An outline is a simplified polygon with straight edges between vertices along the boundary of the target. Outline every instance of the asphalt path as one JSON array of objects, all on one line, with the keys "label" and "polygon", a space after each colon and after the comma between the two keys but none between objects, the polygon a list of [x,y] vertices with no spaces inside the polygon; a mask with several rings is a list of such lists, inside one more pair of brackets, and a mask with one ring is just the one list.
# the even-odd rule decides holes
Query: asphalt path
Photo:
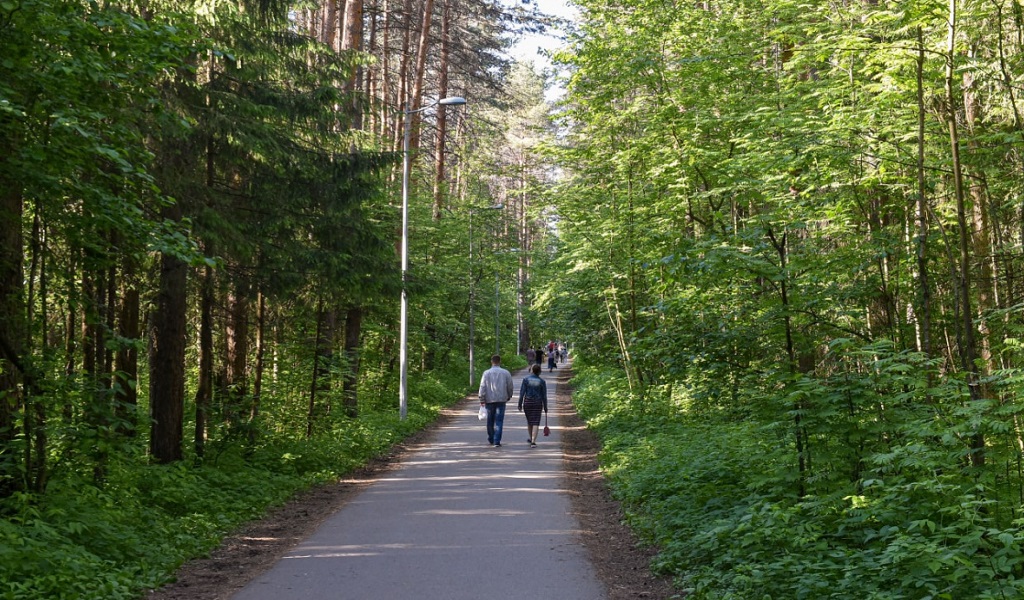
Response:
[{"label": "asphalt path", "polygon": [[579,524],[570,513],[570,501],[564,488],[559,416],[554,400],[558,385],[545,372],[541,375],[548,381],[550,437],[539,436],[537,448],[528,447],[525,416],[516,410],[519,384],[526,371],[515,373],[516,394],[507,409],[501,448],[488,446],[484,422],[477,419],[478,401],[468,397],[455,416],[427,442],[414,449],[401,465],[367,487],[274,565],[233,596],[233,600],[522,600],[603,600],[607,596],[578,538]]}]

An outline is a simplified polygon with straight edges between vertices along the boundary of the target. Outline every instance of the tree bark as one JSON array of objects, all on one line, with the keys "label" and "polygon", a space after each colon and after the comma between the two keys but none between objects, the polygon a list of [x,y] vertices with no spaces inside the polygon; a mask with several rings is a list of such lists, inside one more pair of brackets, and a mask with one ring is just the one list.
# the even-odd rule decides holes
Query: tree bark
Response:
[{"label": "tree bark", "polygon": [[[22,478],[17,476],[18,470],[17,455],[12,446],[16,436],[16,415],[21,402],[21,397],[19,368],[21,364],[22,342],[25,338],[24,309],[23,303],[24,297],[22,230],[21,226],[23,207],[21,188],[18,183],[0,175],[0,222],[6,225],[0,229],[0,498],[6,497],[19,489]],[[14,152],[12,140],[0,140],[0,157],[8,156]]]},{"label": "tree bark", "polygon": [[249,311],[248,286],[240,281],[228,298],[228,311],[226,381],[229,391],[229,397],[226,401],[227,407],[225,417],[230,426],[237,426],[241,419],[242,408],[247,392],[247,361],[249,349]]},{"label": "tree bark", "polygon": [[[978,374],[976,368],[977,346],[971,296],[971,276],[970,253],[971,238],[966,207],[966,195],[963,177],[963,167],[960,156],[955,96],[954,89],[957,12],[956,0],[949,0],[948,41],[948,54],[946,58],[945,97],[948,112],[946,116],[949,135],[959,238],[959,279],[957,283],[957,294],[960,300],[962,340],[959,353],[961,365],[967,377],[967,383],[972,401],[981,399]],[[971,439],[971,463],[978,468],[985,464],[985,443],[983,433],[974,433]]]},{"label": "tree bark", "polygon": [[266,315],[266,298],[261,290],[258,294],[257,307],[256,358],[253,386],[253,391],[248,430],[250,444],[255,443],[257,430],[255,425],[260,413],[263,376],[265,367],[265,355],[266,345],[265,341]]},{"label": "tree bark", "polygon": [[333,346],[337,317],[336,309],[324,310],[322,300],[318,302],[317,319],[317,326],[314,351],[314,361],[307,418],[307,425],[306,434],[307,438],[312,437],[317,419],[318,414],[327,414],[330,409],[329,404],[325,404],[318,410],[317,399],[321,394],[326,395],[331,389],[330,373],[334,357]]},{"label": "tree bark", "polygon": [[[340,51],[354,52],[361,49],[363,41],[363,0],[346,0],[344,15],[345,15],[340,47]],[[362,112],[360,106],[360,101],[356,92],[359,79],[359,69],[355,68],[346,83],[346,90],[350,96],[351,102],[348,112],[351,119],[351,129],[359,131],[362,127]]]},{"label": "tree bark", "polygon": [[[409,67],[413,30],[412,24],[413,18],[412,14],[413,0],[405,0],[403,10],[403,34],[401,56],[399,67],[398,107],[405,109],[410,109],[409,80]],[[393,142],[392,146],[395,151],[402,150],[403,124],[404,115],[397,113],[394,115],[395,123],[392,129],[393,135]]]},{"label": "tree bark", "polygon": [[[434,4],[434,0],[424,0],[421,26],[415,65],[413,86],[410,101],[411,110],[418,110],[422,105],[422,100],[428,50],[430,45],[430,37]],[[421,120],[420,113],[412,114],[410,151],[420,148],[420,131],[419,124]]]},{"label": "tree bark", "polygon": [[115,401],[115,413],[118,418],[118,430],[121,435],[134,436],[136,432],[138,395],[137,391],[138,371],[138,351],[135,343],[141,338],[140,323],[140,296],[136,279],[134,258],[129,256],[123,260],[122,265],[120,300],[117,323],[118,336],[124,341],[118,349],[114,363]]},{"label": "tree bark", "polygon": [[929,228],[928,221],[927,191],[925,173],[925,113],[923,73],[925,61],[925,51],[922,27],[917,27],[918,55],[916,64],[917,104],[918,111],[917,130],[918,145],[917,152],[917,238],[916,251],[918,283],[918,305],[917,310],[918,350],[928,356],[932,356],[931,337],[931,297],[927,257],[927,249]]},{"label": "tree bark", "polygon": [[343,395],[346,415],[353,418],[358,417],[358,380],[360,368],[360,359],[359,352],[363,311],[362,307],[351,307],[346,311],[344,349],[347,365],[343,383]]},{"label": "tree bark", "polygon": [[[447,132],[447,119],[446,106],[440,105],[437,112],[437,132],[435,144],[435,168],[433,192],[433,219],[438,222],[441,218],[444,207],[445,156],[445,140]],[[449,38],[451,15],[450,0],[443,0],[443,11],[440,47],[440,60],[438,70],[438,94],[441,99],[448,95],[448,84]]]},{"label": "tree bark", "polygon": [[212,267],[208,265],[204,268],[202,284],[200,308],[199,355],[199,364],[198,383],[195,398],[195,420],[194,448],[197,457],[202,458],[205,453],[205,444],[212,400],[214,348],[213,335],[213,314],[215,297],[214,276]]},{"label": "tree bark", "polygon": [[[185,380],[186,320],[187,298],[187,264],[172,254],[163,254],[160,263],[160,271],[156,306],[151,318],[152,325],[149,392],[152,418],[150,445],[151,454],[158,463],[170,463],[183,459],[182,446]],[[177,223],[182,217],[182,209],[176,204],[164,210],[164,217]]]}]

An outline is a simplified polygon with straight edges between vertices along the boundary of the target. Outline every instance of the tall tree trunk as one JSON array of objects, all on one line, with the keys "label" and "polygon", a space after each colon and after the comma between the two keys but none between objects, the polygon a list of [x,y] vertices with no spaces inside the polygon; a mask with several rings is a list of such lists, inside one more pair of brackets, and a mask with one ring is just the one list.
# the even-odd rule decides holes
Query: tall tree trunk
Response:
[{"label": "tall tree trunk", "polygon": [[[48,294],[47,255],[45,251],[43,240],[46,230],[43,224],[42,211],[42,202],[36,201],[33,217],[32,250],[33,264],[29,278],[31,282],[39,279],[38,301],[40,315],[36,316],[33,311],[36,302],[30,292],[27,309],[26,325],[31,332],[38,326],[39,335],[38,356],[48,356],[50,352],[50,336],[48,307],[49,303]],[[31,458],[26,465],[30,472],[28,479],[33,490],[41,494],[45,489],[48,478],[47,450],[48,446],[47,423],[47,407],[42,398],[30,397],[25,400],[32,406],[26,406],[26,419],[32,418],[34,426],[25,428],[26,442],[31,444]]]},{"label": "tall tree trunk", "polygon": [[138,395],[137,391],[138,371],[138,351],[136,343],[141,338],[140,321],[140,298],[135,271],[135,259],[128,255],[122,262],[120,301],[117,323],[118,335],[122,341],[115,357],[114,366],[115,400],[115,414],[118,418],[118,432],[125,436],[134,436],[136,432]]},{"label": "tall tree trunk", "polygon": [[96,335],[96,323],[95,306],[96,295],[95,290],[96,286],[93,274],[89,271],[87,266],[90,261],[86,260],[83,264],[81,274],[81,294],[82,302],[81,306],[82,314],[80,335],[82,340],[82,371],[85,378],[91,382],[95,380],[97,368]]},{"label": "tall tree trunk", "polygon": [[111,264],[107,270],[105,281],[104,302],[103,306],[104,324],[103,335],[104,341],[102,359],[102,369],[105,388],[109,389],[112,385],[115,354],[113,345],[105,342],[116,331],[118,275],[119,271],[114,258],[118,245],[116,233],[112,238]]},{"label": "tall tree trunk", "polygon": [[929,228],[928,221],[927,191],[925,173],[925,121],[926,109],[924,99],[924,77],[925,51],[922,27],[917,27],[918,53],[916,71],[918,119],[917,124],[917,215],[917,241],[916,248],[918,287],[917,327],[918,331],[918,350],[928,356],[932,356],[931,337],[931,297],[927,257],[927,249]]},{"label": "tall tree trunk", "polygon": [[[433,192],[433,219],[436,221],[440,220],[444,206],[445,158],[445,140],[447,132],[447,119],[446,106],[440,105],[437,111],[437,132],[435,144],[435,168]],[[441,99],[448,95],[448,66],[450,47],[449,36],[451,16],[450,0],[442,0],[443,4],[440,54],[438,88],[438,94]]]},{"label": "tall tree trunk", "polygon": [[[984,381],[994,369],[992,351],[992,333],[988,316],[997,308],[995,283],[998,279],[993,258],[995,254],[992,244],[992,229],[988,206],[987,182],[981,169],[970,178],[969,190],[972,200],[973,217],[972,244],[973,255],[978,258],[978,276],[973,283],[977,291],[978,341],[980,368],[979,395],[983,398],[989,398],[991,391]],[[970,136],[968,147],[975,150],[978,146],[975,134],[980,119],[981,105],[976,91],[973,72],[968,71],[963,74],[963,95],[966,128]]]},{"label": "tall tree trunk", "polygon": [[[782,306],[785,335],[785,348],[790,368],[793,374],[801,372],[806,366],[802,356],[798,357],[794,338],[789,295],[789,285],[787,272],[788,258],[788,233],[783,233],[780,240],[770,228],[767,235],[777,253],[780,260],[779,267],[782,275],[779,284],[780,299]],[[809,475],[806,436],[801,417],[805,407],[802,401],[797,400],[792,407],[794,417],[794,438],[798,470],[798,498],[803,498],[806,494],[806,486]]]},{"label": "tall tree trunk", "polygon": [[346,415],[353,418],[358,417],[358,382],[360,366],[359,350],[363,312],[362,307],[351,307],[346,311],[344,349],[347,365],[343,385],[343,395]]},{"label": "tall tree trunk", "polygon": [[383,0],[380,51],[381,74],[380,79],[380,96],[378,132],[382,140],[389,139],[389,128],[391,124],[391,116],[393,112],[393,106],[401,106],[400,101],[392,104],[391,75],[391,25],[390,0]]},{"label": "tall tree trunk", "polygon": [[257,306],[256,358],[253,381],[253,390],[248,429],[249,444],[255,443],[257,430],[256,423],[260,412],[263,377],[265,366],[265,353],[266,345],[265,341],[266,317],[266,298],[261,289],[258,293]]},{"label": "tall tree trunk", "polygon": [[[186,321],[187,297],[187,264],[173,254],[163,254],[160,263],[160,272],[156,305],[151,317],[152,324],[149,392],[152,418],[150,441],[150,451],[153,459],[162,464],[181,460],[183,456],[182,448],[185,381]],[[177,223],[182,217],[182,209],[177,203],[164,210],[164,217]]]},{"label": "tall tree trunk", "polygon": [[[385,59],[380,59],[377,64],[366,69],[366,90],[365,99],[369,103],[366,111],[368,122],[364,124],[367,131],[374,133],[378,133],[378,119],[379,115],[374,104],[380,93],[381,81],[381,71]],[[377,47],[378,40],[379,18],[378,6],[371,4],[366,49],[367,53],[373,55]],[[382,57],[385,53],[382,52],[376,56]]]},{"label": "tall tree trunk", "polygon": [[338,51],[339,25],[339,17],[338,4],[339,0],[326,0],[323,7],[324,17],[324,23],[322,29],[322,36],[320,40],[322,43],[329,46],[336,51]]},{"label": "tall tree trunk", "polygon": [[[12,445],[16,437],[16,415],[21,402],[20,377],[19,371],[22,367],[22,343],[25,338],[26,331],[24,321],[24,280],[22,270],[23,253],[21,228],[23,205],[21,188],[18,182],[10,180],[0,174],[0,222],[5,224],[0,230],[0,498],[6,497],[19,489],[22,478],[18,476],[17,454],[13,450]],[[14,152],[14,141],[0,139],[0,160]]]},{"label": "tall tree trunk", "polygon": [[200,309],[199,354],[199,364],[198,383],[195,398],[195,419],[194,448],[197,457],[202,458],[205,453],[205,444],[212,401],[214,380],[213,365],[214,360],[213,313],[215,300],[214,269],[208,265],[204,269],[202,283]]},{"label": "tall tree trunk", "polygon": [[330,374],[334,358],[333,347],[337,318],[337,311],[333,308],[326,311],[323,307],[323,303],[321,299],[318,303],[317,318],[317,326],[314,353],[314,365],[311,384],[306,433],[307,437],[312,437],[318,414],[328,414],[330,409],[329,404],[325,403],[318,410],[317,399],[321,395],[325,396],[330,392],[331,386]]},{"label": "tall tree trunk", "polygon": [[[401,109],[412,109],[409,91],[409,63],[411,55],[411,50],[413,31],[413,0],[405,0],[403,7],[403,18],[402,29],[403,33],[402,48],[400,56],[399,73],[398,104]],[[392,129],[393,135],[393,147],[397,152],[402,148],[404,131],[403,124],[405,116],[398,113],[394,114],[395,124]]]},{"label": "tall tree trunk", "polygon": [[[954,89],[957,18],[957,0],[949,0],[948,41],[948,54],[946,58],[945,97],[948,112],[946,116],[949,134],[959,241],[959,256],[957,290],[961,312],[962,344],[960,344],[960,363],[967,377],[967,382],[972,400],[981,399],[978,374],[976,368],[977,346],[971,296],[971,276],[970,253],[971,238],[966,207],[966,194],[963,177],[963,167],[960,156],[956,106]],[[985,443],[983,433],[972,434],[971,443],[971,463],[977,467],[983,466],[985,461],[984,449]]]},{"label": "tall tree trunk", "polygon": [[519,346],[521,350],[532,347],[530,343],[530,333],[523,311],[527,301],[527,289],[529,281],[533,242],[531,238],[529,224],[529,198],[527,180],[527,167],[525,153],[520,157],[519,172],[519,182],[520,188],[517,217],[518,230],[518,241],[520,250],[519,259],[517,301],[519,308]]},{"label": "tall tree trunk", "polygon": [[[340,50],[347,52],[354,52],[361,49],[363,40],[363,0],[345,0],[345,11],[344,28],[342,34]],[[346,90],[350,96],[350,106],[348,112],[351,119],[351,129],[356,130],[362,129],[362,113],[359,98],[356,92],[359,79],[359,69],[355,68],[346,83]]]},{"label": "tall tree trunk", "polygon": [[228,311],[226,381],[230,395],[226,402],[226,420],[231,428],[240,424],[243,402],[248,392],[247,385],[246,372],[249,344],[249,313],[248,286],[240,281],[228,298]]},{"label": "tall tree trunk", "polygon": [[[423,0],[423,11],[414,74],[414,79],[410,102],[411,110],[416,110],[422,107],[423,88],[425,79],[427,56],[429,50],[434,0]],[[420,148],[420,130],[419,125],[421,118],[420,112],[412,115],[411,130],[410,151]]]}]

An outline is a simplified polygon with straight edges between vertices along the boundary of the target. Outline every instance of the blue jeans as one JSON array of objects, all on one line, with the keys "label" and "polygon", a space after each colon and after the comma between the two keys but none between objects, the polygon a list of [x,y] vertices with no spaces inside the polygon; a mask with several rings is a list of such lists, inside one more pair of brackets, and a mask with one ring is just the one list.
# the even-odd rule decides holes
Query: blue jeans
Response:
[{"label": "blue jeans", "polygon": [[503,423],[506,407],[506,403],[486,403],[485,405],[487,412],[487,421],[486,426],[487,430],[488,442],[492,444],[500,444],[502,435]]}]

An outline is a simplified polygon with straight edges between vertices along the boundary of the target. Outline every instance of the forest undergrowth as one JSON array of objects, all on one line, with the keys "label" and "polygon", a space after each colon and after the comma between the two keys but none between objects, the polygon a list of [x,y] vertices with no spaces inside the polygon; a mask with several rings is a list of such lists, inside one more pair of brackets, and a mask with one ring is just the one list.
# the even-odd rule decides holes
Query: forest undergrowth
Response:
[{"label": "forest undergrowth", "polygon": [[181,563],[212,551],[226,534],[309,487],[338,480],[435,420],[442,409],[464,397],[463,371],[453,367],[412,381],[408,418],[399,421],[397,409],[389,403],[362,407],[359,419],[343,417],[340,410],[314,437],[265,432],[254,445],[236,437],[208,449],[205,461],[188,460],[168,465],[150,465],[142,451],[117,453],[120,459],[109,463],[103,482],[99,484],[70,457],[55,471],[46,494],[19,493],[0,501],[0,597],[5,600],[68,599],[131,599],[168,581]]},{"label": "forest undergrowth", "polygon": [[[603,439],[602,468],[626,510],[628,523],[648,542],[659,548],[654,569],[674,577],[677,585],[699,599],[808,598],[867,599],[959,599],[1020,598],[1024,593],[1021,519],[1016,509],[1020,492],[1007,476],[1019,465],[1019,457],[1004,457],[995,468],[973,468],[960,433],[990,422],[972,407],[949,411],[933,399],[960,393],[955,382],[927,387],[927,373],[911,354],[879,355],[874,370],[861,375],[802,380],[774,388],[748,376],[737,392],[744,401],[730,409],[707,409],[699,398],[720,391],[700,384],[648,390],[645,399],[630,393],[626,378],[610,367],[576,362],[575,399],[579,413]],[[793,395],[805,398],[804,423],[810,432],[804,458],[813,457],[814,477],[801,479],[791,435]],[[871,399],[886,405],[886,414],[856,417],[856,407]]]}]

